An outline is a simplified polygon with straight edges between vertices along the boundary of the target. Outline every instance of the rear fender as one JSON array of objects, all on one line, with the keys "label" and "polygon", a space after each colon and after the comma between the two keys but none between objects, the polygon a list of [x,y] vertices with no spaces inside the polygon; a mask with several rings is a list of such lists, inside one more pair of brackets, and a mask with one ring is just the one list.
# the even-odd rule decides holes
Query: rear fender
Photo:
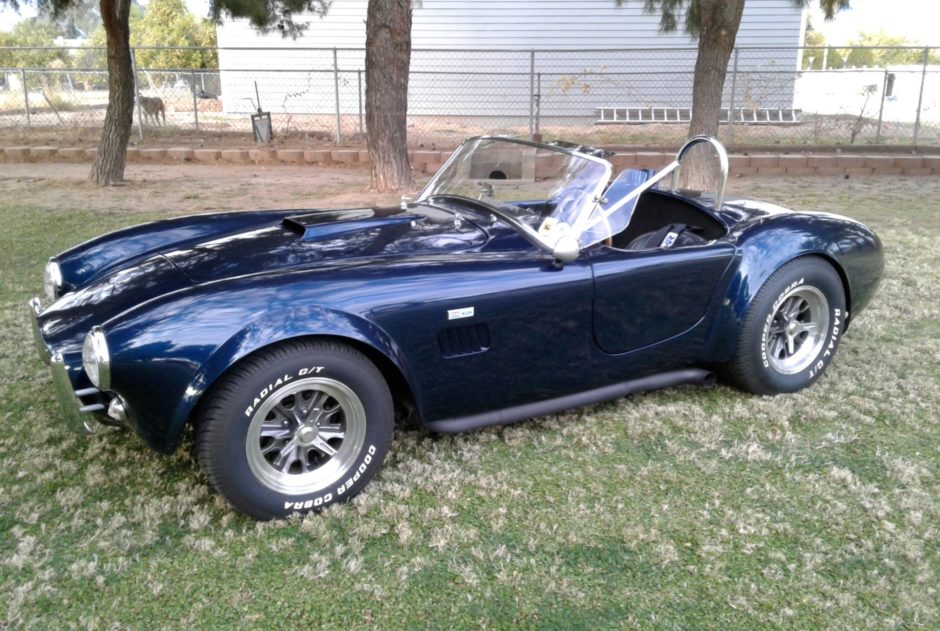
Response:
[{"label": "rear fender", "polygon": [[771,275],[787,263],[799,257],[815,255],[827,260],[841,276],[846,292],[846,300],[849,305],[849,290],[844,271],[839,261],[841,256],[837,241],[827,239],[823,234],[808,232],[805,228],[798,230],[786,225],[770,226],[738,235],[738,265],[721,300],[715,302],[715,311],[707,342],[708,355],[715,363],[723,363],[731,360],[736,350],[739,332],[749,308],[760,289]]}]

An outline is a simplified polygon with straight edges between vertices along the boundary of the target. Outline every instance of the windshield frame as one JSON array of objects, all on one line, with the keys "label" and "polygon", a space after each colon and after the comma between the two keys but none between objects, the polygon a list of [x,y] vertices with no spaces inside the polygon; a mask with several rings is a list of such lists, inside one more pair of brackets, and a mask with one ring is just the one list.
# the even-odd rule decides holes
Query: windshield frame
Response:
[{"label": "windshield frame", "polygon": [[[486,135],[468,138],[458,147],[420,192],[415,201],[424,202],[433,197],[432,191],[437,188],[449,167],[461,156],[469,144],[483,141],[506,142],[563,154],[594,162],[604,168],[604,175],[595,182],[593,193],[590,197],[591,201],[578,210],[576,220],[571,226],[575,238],[579,238],[589,218],[597,207],[610,180],[613,172],[613,166],[608,160],[561,146],[536,142],[518,138],[499,136]],[[482,200],[471,200],[485,207],[498,217],[511,225],[530,241],[549,252],[554,252],[556,243],[547,241],[539,232],[497,207]],[[451,197],[455,199],[468,199],[462,196],[443,194],[441,196]]]}]

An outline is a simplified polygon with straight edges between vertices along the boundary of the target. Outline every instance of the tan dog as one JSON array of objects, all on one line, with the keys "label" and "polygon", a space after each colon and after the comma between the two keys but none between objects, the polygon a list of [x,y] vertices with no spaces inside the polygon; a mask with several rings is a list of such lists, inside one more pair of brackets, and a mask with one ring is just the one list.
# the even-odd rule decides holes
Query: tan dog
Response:
[{"label": "tan dog", "polygon": [[162,125],[166,124],[164,103],[160,97],[149,97],[138,95],[138,101],[142,111],[142,117],[145,123],[149,118],[156,124],[160,124],[160,117],[162,114]]}]

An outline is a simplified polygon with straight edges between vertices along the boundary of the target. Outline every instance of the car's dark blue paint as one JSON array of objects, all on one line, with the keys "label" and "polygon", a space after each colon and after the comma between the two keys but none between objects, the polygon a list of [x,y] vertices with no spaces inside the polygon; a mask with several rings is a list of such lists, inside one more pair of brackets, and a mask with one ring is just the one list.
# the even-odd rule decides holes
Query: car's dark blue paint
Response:
[{"label": "car's dark blue paint", "polygon": [[63,274],[65,292],[87,285],[116,269],[123,269],[171,246],[184,247],[208,239],[244,231],[296,213],[290,210],[282,211],[240,212],[190,216],[137,225],[101,236],[71,248],[57,257]]},{"label": "car's dark blue paint", "polygon": [[[830,260],[845,281],[851,313],[866,305],[880,278],[883,264],[879,239],[863,225],[831,214],[794,213],[760,202],[728,199],[718,212],[703,202],[660,191],[645,194],[677,198],[721,222],[728,234],[704,245],[636,253],[597,245],[569,264],[559,265],[510,226],[478,206],[443,199],[402,209],[356,209],[345,211],[270,211],[189,217],[135,227],[98,238],[58,256],[68,292],[41,315],[40,326],[48,346],[64,355],[75,387],[89,385],[80,367],[81,341],[92,325],[103,325],[111,355],[112,389],[127,400],[132,428],[155,450],[172,452],[202,395],[233,365],[251,353],[287,339],[328,335],[363,347],[408,388],[421,420],[439,430],[491,411],[600,389],[661,372],[722,363],[732,356],[743,317],[761,284],[786,262],[809,254]],[[446,358],[438,341],[446,328],[458,340],[463,326],[483,327],[490,344],[486,351]],[[448,310],[474,307],[472,318],[448,320]]]},{"label": "car's dark blue paint", "polygon": [[[313,214],[300,215],[284,222],[232,235],[227,235],[191,246],[170,251],[166,255],[184,274],[195,282],[200,283],[259,273],[270,274],[298,268],[313,269],[326,263],[348,265],[357,260],[368,261],[376,257],[419,255],[423,253],[455,253],[479,249],[486,243],[485,232],[468,221],[455,226],[452,215],[430,207],[424,207],[421,214],[399,211],[399,215],[349,219],[332,212],[327,214],[339,217],[332,223],[315,222]],[[387,214],[388,209],[379,209],[379,213]],[[360,209],[348,213],[363,214]],[[447,215],[446,223],[440,215]]]},{"label": "car's dark blue paint", "polygon": [[607,353],[622,353],[653,344],[685,332],[702,320],[710,303],[715,297],[715,288],[735,253],[734,245],[723,242],[672,250],[625,251],[609,247],[599,248],[592,257],[595,284],[593,321],[595,341]]},{"label": "car's dark blue paint", "polygon": [[883,256],[881,243],[873,232],[861,224],[846,218],[822,213],[793,213],[768,205],[764,206],[766,214],[754,213],[762,206],[750,200],[743,200],[725,205],[751,211],[750,220],[740,224],[729,233],[729,241],[736,244],[738,260],[735,274],[724,294],[725,300],[715,314],[708,347],[716,363],[728,361],[735,351],[736,334],[751,302],[765,281],[784,264],[802,256],[819,256],[831,263],[843,279],[849,313],[846,328],[852,315],[866,306],[878,285],[883,271]]},{"label": "car's dark blue paint", "polygon": [[159,254],[113,272],[102,281],[83,286],[64,295],[44,312],[41,323],[44,338],[49,345],[55,348],[80,348],[84,335],[93,325],[101,323],[159,295],[193,285],[165,256]]}]

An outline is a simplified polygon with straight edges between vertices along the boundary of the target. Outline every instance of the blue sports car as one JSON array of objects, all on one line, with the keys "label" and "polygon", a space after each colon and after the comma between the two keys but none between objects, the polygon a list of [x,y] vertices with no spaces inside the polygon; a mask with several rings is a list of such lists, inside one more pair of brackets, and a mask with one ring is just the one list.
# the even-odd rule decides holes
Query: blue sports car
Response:
[{"label": "blue sports car", "polygon": [[[235,508],[261,520],[319,509],[358,494],[381,467],[396,423],[412,418],[433,432],[462,432],[610,400],[636,391],[723,379],[744,390],[763,395],[801,390],[823,375],[852,319],[871,299],[883,272],[882,244],[870,228],[842,216],[785,209],[755,200],[724,197],[728,158],[718,141],[708,137],[694,137],[662,171],[627,170],[615,175],[606,151],[559,142],[542,144],[507,138],[481,137],[465,141],[414,200],[391,208],[234,212],[179,218],[132,227],[91,240],[51,258],[45,269],[46,307],[38,297],[30,301],[37,350],[49,366],[64,420],[74,428],[89,431],[98,423],[131,428],[149,447],[166,454],[177,448],[186,425],[193,424],[197,457],[210,482]],[[717,152],[722,181],[713,195],[674,188],[686,151],[701,143]]]}]

